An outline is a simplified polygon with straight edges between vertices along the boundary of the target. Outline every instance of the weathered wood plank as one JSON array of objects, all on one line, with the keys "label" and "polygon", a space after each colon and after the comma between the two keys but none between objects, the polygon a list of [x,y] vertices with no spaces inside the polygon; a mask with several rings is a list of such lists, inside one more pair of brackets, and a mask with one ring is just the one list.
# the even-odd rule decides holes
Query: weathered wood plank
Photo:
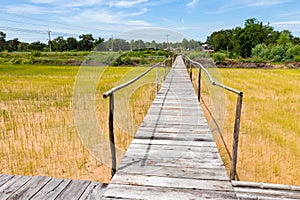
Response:
[{"label": "weathered wood plank", "polygon": [[164,149],[175,148],[178,146],[179,148],[182,147],[187,146],[193,148],[212,147],[216,147],[216,146],[215,142],[211,141],[204,141],[206,142],[200,141],[179,141],[155,139],[140,139],[137,138],[133,139],[131,144],[134,144],[135,149],[138,145],[151,145],[156,147],[159,148],[159,147]]},{"label": "weathered wood plank", "polygon": [[232,186],[230,182],[231,181],[207,180],[202,180],[187,178],[180,178],[160,177],[156,176],[134,175],[127,175],[123,174],[125,175],[120,175],[116,176],[112,179],[111,183],[115,184],[132,185],[143,186],[166,187],[166,188],[189,189],[211,190],[216,191],[232,191]]},{"label": "weathered wood plank", "polygon": [[31,177],[30,180],[25,183],[22,187],[17,190],[13,192],[11,196],[9,196],[9,199],[29,199],[32,197],[42,188],[49,182],[51,178],[38,176],[39,177]]},{"label": "weathered wood plank", "polygon": [[102,195],[103,192],[107,185],[105,184],[94,182],[92,182],[86,189],[83,194],[82,194],[78,200],[88,200],[86,199],[93,200],[93,199],[96,200],[101,199]]},{"label": "weathered wood plank", "polygon": [[32,200],[43,200],[56,199],[61,192],[66,188],[71,181],[70,180],[56,179],[51,179],[37,194],[32,197]]},{"label": "weathered wood plank", "polygon": [[0,191],[1,195],[0,194],[1,199],[6,199],[10,197],[14,192],[20,189],[20,187],[21,187],[30,180],[30,177],[24,176],[14,176],[10,179],[4,184],[0,187]]},{"label": "weathered wood plank", "polygon": [[300,199],[300,186],[283,185],[279,184],[258,183],[254,182],[232,181],[233,187],[234,185],[234,190],[239,198],[242,199],[272,199],[270,200],[277,199]]},{"label": "weathered wood plank", "polygon": [[57,198],[62,200],[65,199],[79,199],[85,191],[89,184],[91,184],[91,182],[79,180],[71,180],[71,181],[65,189],[61,192]]},{"label": "weathered wood plank", "polygon": [[11,175],[2,175],[0,181],[0,186],[1,186],[7,182],[9,180],[15,176]]},{"label": "weathered wood plank", "polygon": [[[94,200],[103,199],[103,196],[102,195],[105,190],[105,189],[107,186],[107,184],[97,184],[91,191],[85,199],[90,200]],[[80,200],[82,199],[83,200],[83,198],[80,198]]]},{"label": "weathered wood plank", "polygon": [[206,190],[198,190],[194,189],[194,190],[179,188],[155,187],[131,186],[119,184],[109,184],[110,187],[103,198],[104,199],[129,199],[160,200],[170,200],[179,199],[183,200],[200,199],[235,199],[234,193],[230,192],[222,192]]},{"label": "weathered wood plank", "polygon": [[128,174],[133,175],[138,174],[136,175],[157,176],[164,177],[177,178],[188,177],[192,177],[196,179],[211,180],[224,180],[224,181],[228,180],[228,176],[224,170],[219,168],[214,169],[210,169],[202,168],[203,169],[195,168],[189,168],[167,167],[151,166],[147,166],[145,165],[138,168],[134,165],[127,165],[129,166],[120,167],[118,171],[119,174],[124,175]]}]

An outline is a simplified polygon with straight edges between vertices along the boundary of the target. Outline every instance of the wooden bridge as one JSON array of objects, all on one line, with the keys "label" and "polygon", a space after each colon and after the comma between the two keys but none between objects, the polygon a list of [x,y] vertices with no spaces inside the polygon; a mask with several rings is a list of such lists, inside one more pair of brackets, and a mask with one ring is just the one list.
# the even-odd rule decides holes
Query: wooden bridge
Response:
[{"label": "wooden bridge", "polygon": [[200,107],[192,85],[181,57],[177,57],[172,69],[168,75],[131,144],[116,173],[108,185],[86,181],[54,179],[47,177],[35,177],[0,175],[0,199],[149,199],[153,200],[160,199],[280,199],[300,199],[300,187],[292,186],[230,181],[203,113]]}]

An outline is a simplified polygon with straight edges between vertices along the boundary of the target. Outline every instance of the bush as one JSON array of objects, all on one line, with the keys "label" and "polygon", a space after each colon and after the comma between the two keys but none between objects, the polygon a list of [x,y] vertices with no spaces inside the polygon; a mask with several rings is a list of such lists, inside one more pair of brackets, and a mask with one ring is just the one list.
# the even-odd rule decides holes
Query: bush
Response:
[{"label": "bush", "polygon": [[127,54],[126,56],[121,58],[122,64],[125,65],[131,65],[132,63],[131,59]]},{"label": "bush", "polygon": [[252,48],[251,52],[253,57],[257,57],[265,59],[269,57],[269,48],[264,44],[259,44],[257,45],[253,48]]},{"label": "bush", "polygon": [[34,57],[40,57],[41,56],[41,52],[34,50],[33,52],[32,50],[31,56]]},{"label": "bush", "polygon": [[215,63],[218,64],[223,63],[224,62],[226,58],[226,54],[224,53],[217,52],[213,54],[212,53],[212,57]]},{"label": "bush", "polygon": [[294,59],[295,62],[300,62],[300,56],[295,56]]},{"label": "bush", "polygon": [[295,61],[295,57],[300,56],[300,45],[297,45],[293,46],[287,50],[286,57],[290,59],[294,59]]}]

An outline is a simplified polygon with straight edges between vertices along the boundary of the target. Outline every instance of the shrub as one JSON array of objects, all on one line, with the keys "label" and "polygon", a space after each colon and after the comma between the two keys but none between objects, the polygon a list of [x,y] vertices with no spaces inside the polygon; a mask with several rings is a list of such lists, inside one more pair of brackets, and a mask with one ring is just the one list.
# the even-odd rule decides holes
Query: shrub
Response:
[{"label": "shrub", "polygon": [[294,59],[295,61],[295,57],[300,56],[300,45],[297,45],[293,46],[287,50],[286,56],[290,59]]},{"label": "shrub", "polygon": [[255,57],[263,58],[265,59],[269,57],[269,48],[264,44],[260,44],[256,45],[253,49],[252,47],[252,56]]},{"label": "shrub", "polygon": [[31,56],[34,57],[40,57],[41,56],[41,52],[34,50],[33,52],[32,50]]},{"label": "shrub", "polygon": [[300,56],[295,56],[294,59],[295,62],[300,62]]},{"label": "shrub", "polygon": [[224,53],[217,52],[213,54],[212,53],[212,57],[213,59],[216,64],[223,63],[224,62],[226,58],[226,54]]},{"label": "shrub", "polygon": [[127,65],[131,65],[132,63],[132,62],[131,58],[127,55],[124,57],[122,57],[121,62],[122,60],[122,64]]}]

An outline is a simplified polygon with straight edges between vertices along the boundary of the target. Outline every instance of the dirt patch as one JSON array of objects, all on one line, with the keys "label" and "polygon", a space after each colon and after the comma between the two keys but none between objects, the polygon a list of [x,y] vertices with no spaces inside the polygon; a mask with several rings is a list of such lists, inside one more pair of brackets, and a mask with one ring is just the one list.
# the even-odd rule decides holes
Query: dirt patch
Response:
[{"label": "dirt patch", "polygon": [[263,63],[241,62],[243,61],[234,60],[230,60],[228,59],[223,62],[217,65],[218,68],[252,68],[271,69],[279,69],[279,68],[283,69],[287,68],[300,69],[300,62],[288,62],[280,64],[272,64],[267,62]]}]

